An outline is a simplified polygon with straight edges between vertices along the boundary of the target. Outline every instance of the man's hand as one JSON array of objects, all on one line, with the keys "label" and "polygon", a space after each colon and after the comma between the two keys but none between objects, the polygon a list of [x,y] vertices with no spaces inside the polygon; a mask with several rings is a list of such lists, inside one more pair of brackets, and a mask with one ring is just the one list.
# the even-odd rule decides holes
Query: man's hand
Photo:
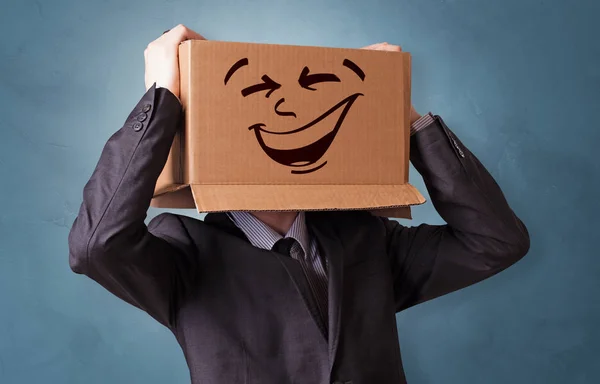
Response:
[{"label": "man's hand", "polygon": [[[387,42],[382,42],[384,43],[379,43],[367,46],[361,49],[376,50],[395,52],[401,52],[402,50],[400,46],[388,44]],[[418,120],[421,116],[415,109],[411,104],[410,123],[412,124]]]},{"label": "man's hand", "polygon": [[156,86],[168,89],[179,99],[180,94],[178,51],[179,44],[184,41],[192,39],[198,39],[205,40],[202,36],[181,24],[179,24],[149,44],[144,52],[145,62],[145,85],[147,91],[156,81]]}]

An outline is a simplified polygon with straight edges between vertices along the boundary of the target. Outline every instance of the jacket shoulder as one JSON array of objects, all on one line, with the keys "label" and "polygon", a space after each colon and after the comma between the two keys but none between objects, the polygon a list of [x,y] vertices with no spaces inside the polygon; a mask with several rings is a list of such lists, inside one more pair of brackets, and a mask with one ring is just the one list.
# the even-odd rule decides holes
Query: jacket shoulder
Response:
[{"label": "jacket shoulder", "polygon": [[335,229],[338,233],[349,233],[359,231],[384,230],[384,221],[380,217],[373,215],[370,211],[362,210],[338,210],[334,211],[325,211],[315,212],[312,214],[315,219],[324,222]]},{"label": "jacket shoulder", "polygon": [[190,235],[190,228],[203,222],[202,221],[191,217],[170,213],[161,213],[150,220],[148,224],[148,229],[152,234],[169,242],[174,242],[182,244],[189,244],[193,242]]}]

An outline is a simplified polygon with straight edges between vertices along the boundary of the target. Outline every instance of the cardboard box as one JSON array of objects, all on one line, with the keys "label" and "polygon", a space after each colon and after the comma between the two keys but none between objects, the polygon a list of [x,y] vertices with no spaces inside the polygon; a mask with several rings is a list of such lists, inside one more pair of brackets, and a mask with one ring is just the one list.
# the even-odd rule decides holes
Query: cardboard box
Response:
[{"label": "cardboard box", "polygon": [[176,135],[168,160],[157,182],[152,206],[167,208],[196,208],[200,212],[228,211],[366,209],[383,216],[410,218],[410,205],[421,204],[426,200],[408,181],[409,161],[410,57],[407,53],[347,49],[191,40],[180,44],[181,98],[185,115],[185,129]]}]

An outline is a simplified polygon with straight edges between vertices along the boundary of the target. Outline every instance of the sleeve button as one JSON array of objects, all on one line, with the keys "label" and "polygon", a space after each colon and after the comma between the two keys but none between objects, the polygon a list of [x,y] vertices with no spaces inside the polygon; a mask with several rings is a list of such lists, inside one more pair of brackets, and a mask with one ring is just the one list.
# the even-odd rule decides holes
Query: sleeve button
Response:
[{"label": "sleeve button", "polygon": [[142,109],[143,112],[146,113],[150,111],[152,107],[150,104],[145,104]]},{"label": "sleeve button", "polygon": [[139,122],[142,122],[146,120],[147,116],[147,114],[145,113],[141,113],[136,116],[136,120]]},{"label": "sleeve button", "polygon": [[142,129],[143,125],[141,122],[137,121],[133,124],[133,130],[136,131],[140,131]]}]

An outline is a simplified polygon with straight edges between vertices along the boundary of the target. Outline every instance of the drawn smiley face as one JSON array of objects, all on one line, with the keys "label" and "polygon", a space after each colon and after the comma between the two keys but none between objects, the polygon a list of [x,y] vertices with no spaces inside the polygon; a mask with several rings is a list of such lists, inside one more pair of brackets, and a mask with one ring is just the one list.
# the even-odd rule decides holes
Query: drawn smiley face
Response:
[{"label": "drawn smiley face", "polygon": [[[334,140],[342,124],[353,104],[362,93],[353,93],[339,101],[315,118],[300,127],[282,132],[270,129],[263,123],[257,123],[250,125],[248,129],[254,132],[257,142],[268,157],[278,163],[291,168],[293,174],[304,174],[316,171],[327,165],[327,160],[317,164],[323,157]],[[319,126],[319,123],[334,125],[327,133],[307,144],[297,148],[286,149],[276,148],[267,144],[269,137],[292,135],[301,135],[311,128]],[[297,82],[298,86],[308,91],[318,91],[313,86],[318,83],[333,82],[342,82],[337,75],[329,73],[317,73],[311,74],[309,68],[305,66],[300,73]],[[266,98],[282,90],[282,85],[278,83],[265,74],[261,78],[262,82],[242,89],[240,94],[244,97],[260,92],[266,92]],[[224,78],[225,86],[233,74],[242,67],[246,66],[250,63],[247,58],[242,58],[232,65]],[[280,110],[281,105],[285,102],[285,98],[280,97],[274,106],[273,111],[277,116],[297,118],[295,112]],[[366,74],[352,61],[345,59],[342,64],[364,81]],[[338,115],[337,119],[327,118]]]}]

